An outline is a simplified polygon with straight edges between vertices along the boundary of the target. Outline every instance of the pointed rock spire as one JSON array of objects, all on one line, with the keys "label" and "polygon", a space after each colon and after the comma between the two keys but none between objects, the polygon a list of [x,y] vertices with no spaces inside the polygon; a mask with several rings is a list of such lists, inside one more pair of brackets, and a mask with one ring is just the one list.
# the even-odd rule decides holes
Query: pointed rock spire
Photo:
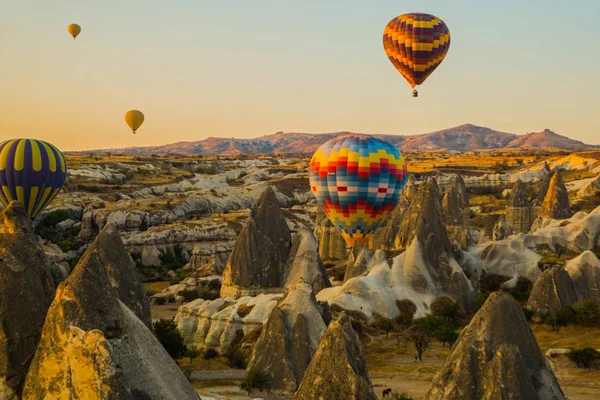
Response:
[{"label": "pointed rock spire", "polygon": [[538,216],[540,217],[554,219],[563,219],[570,218],[572,215],[567,190],[559,172],[556,172],[551,178],[547,192],[541,205]]}]

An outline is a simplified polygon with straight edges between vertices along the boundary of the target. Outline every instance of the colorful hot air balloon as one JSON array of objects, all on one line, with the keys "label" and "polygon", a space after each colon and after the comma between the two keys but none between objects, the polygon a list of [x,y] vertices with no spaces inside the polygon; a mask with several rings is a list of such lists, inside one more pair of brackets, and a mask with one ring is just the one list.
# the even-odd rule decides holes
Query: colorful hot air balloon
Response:
[{"label": "colorful hot air balloon", "polygon": [[54,146],[46,142],[32,139],[14,139],[0,143],[0,201],[6,206],[12,201],[18,201],[24,205],[29,215],[32,219],[50,203],[58,193],[64,184],[67,174],[67,166],[63,154]]},{"label": "colorful hot air balloon", "polygon": [[312,157],[309,168],[309,179],[312,192],[328,218],[341,232],[348,245],[352,246],[357,239],[366,244],[369,237],[386,218],[397,204],[407,180],[407,171],[405,162],[403,157],[395,146],[387,142],[370,136],[352,134],[335,138],[322,145]]},{"label": "colorful hot air balloon", "polygon": [[75,39],[80,33],[81,31],[81,27],[77,24],[70,24],[68,27],[68,31],[71,36]]},{"label": "colorful hot air balloon", "polygon": [[[448,52],[450,44],[450,33],[445,23],[440,19],[432,15],[421,13],[411,13],[401,15],[391,20],[385,28],[383,36],[383,43],[386,54],[395,67],[406,79],[413,89],[417,85],[421,85],[427,78],[440,64]],[[417,98],[418,94],[415,89],[412,96]]]},{"label": "colorful hot air balloon", "polygon": [[131,129],[134,134],[136,133],[137,129],[141,126],[144,121],[144,115],[141,111],[135,110],[129,110],[125,115],[125,120],[128,125]]}]

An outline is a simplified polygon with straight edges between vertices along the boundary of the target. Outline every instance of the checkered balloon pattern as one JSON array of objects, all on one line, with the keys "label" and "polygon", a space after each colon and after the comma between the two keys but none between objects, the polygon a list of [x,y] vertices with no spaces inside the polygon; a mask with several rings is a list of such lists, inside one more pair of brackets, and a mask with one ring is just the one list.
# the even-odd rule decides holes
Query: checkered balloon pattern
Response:
[{"label": "checkered balloon pattern", "polygon": [[312,192],[328,218],[341,232],[348,245],[352,246],[357,239],[366,244],[371,234],[379,227],[398,203],[408,176],[404,158],[395,146],[387,142],[370,136],[353,134],[335,138],[322,145],[312,157],[309,168],[309,179]]}]

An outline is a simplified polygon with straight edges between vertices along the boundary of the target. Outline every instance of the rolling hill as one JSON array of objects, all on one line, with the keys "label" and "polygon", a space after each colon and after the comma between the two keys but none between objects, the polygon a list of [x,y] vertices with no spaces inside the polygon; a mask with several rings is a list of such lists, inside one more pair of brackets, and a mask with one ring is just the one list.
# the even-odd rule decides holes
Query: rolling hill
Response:
[{"label": "rolling hill", "polygon": [[[521,135],[496,131],[491,129],[470,124],[460,126],[429,133],[414,135],[393,135],[373,134],[394,144],[400,149],[413,150],[455,150],[459,151],[504,148],[557,148],[569,150],[581,150],[595,146],[587,145],[582,142],[558,134],[547,129],[541,132],[529,133]],[[128,155],[174,154],[189,155],[217,155],[230,156],[242,154],[253,155],[276,153],[312,153],[321,145],[334,137],[351,133],[346,131],[342,132],[316,134],[304,133],[285,133],[281,132],[252,139],[245,139],[210,137],[203,140],[191,142],[181,142],[159,146],[93,150],[97,153],[105,153],[109,152]],[[71,152],[68,154],[76,154],[85,152]]]}]

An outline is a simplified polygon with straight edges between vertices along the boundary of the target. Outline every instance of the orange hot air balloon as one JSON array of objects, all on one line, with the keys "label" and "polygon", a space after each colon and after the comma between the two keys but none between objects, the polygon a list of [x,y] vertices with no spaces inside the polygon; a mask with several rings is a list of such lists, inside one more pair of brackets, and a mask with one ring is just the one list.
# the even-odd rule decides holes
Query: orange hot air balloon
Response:
[{"label": "orange hot air balloon", "polygon": [[[448,28],[442,20],[432,15],[421,13],[411,13],[401,15],[391,20],[385,28],[383,36],[383,43],[386,54],[392,63],[414,89],[416,85],[421,85],[440,64],[448,52],[450,44],[450,33]],[[417,90],[413,90],[413,98],[418,96]]]},{"label": "orange hot air balloon", "polygon": [[77,24],[70,24],[68,27],[68,31],[71,36],[75,39],[80,33],[81,31],[81,27]]},{"label": "orange hot air balloon", "polygon": [[143,113],[141,111],[135,110],[129,110],[125,115],[125,120],[127,124],[131,129],[134,134],[135,134],[137,130],[143,123],[145,118]]}]

